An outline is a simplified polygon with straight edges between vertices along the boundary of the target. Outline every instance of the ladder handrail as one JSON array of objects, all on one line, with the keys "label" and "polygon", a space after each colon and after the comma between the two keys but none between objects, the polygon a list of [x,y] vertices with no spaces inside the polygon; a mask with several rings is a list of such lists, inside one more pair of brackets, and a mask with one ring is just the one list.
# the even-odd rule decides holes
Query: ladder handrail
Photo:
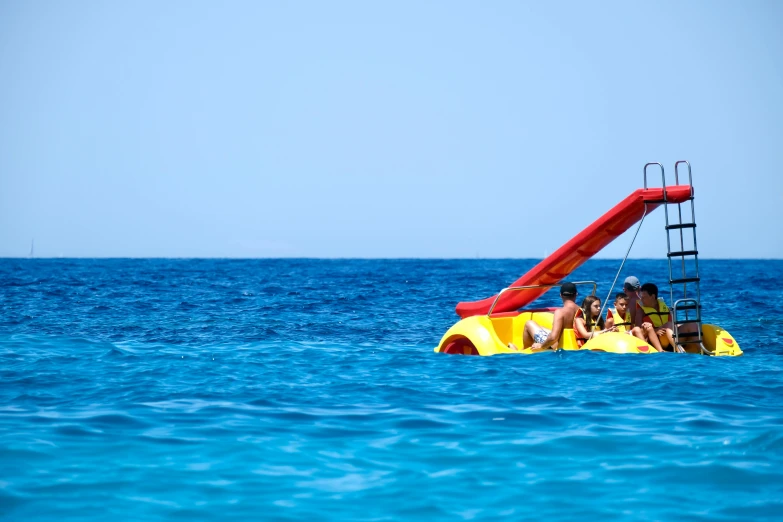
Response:
[{"label": "ladder handrail", "polygon": [[679,165],[683,163],[687,165],[688,169],[688,174],[689,186],[691,186],[691,196],[693,196],[693,191],[692,178],[691,167],[690,163],[686,160],[680,160],[675,162],[675,184],[679,186],[679,180],[678,171]]},{"label": "ladder handrail", "polygon": [[[677,313],[678,306],[687,303],[691,303],[697,306],[695,309],[697,314],[696,323],[698,325],[697,332],[697,336],[699,344],[699,348],[702,353],[711,355],[715,354],[706,348],[703,343],[701,312],[701,306],[697,299],[691,298],[682,298],[674,302],[672,308],[674,332],[675,336],[675,344],[679,345],[680,342],[679,337],[679,329],[677,325],[678,318]],[[688,310],[686,310],[686,321],[687,319],[687,314]]]},{"label": "ladder handrail", "polygon": [[[673,328],[675,337],[676,351],[680,341],[678,322],[678,308],[686,304],[694,305],[684,310],[685,316],[684,321],[694,321],[697,326],[696,336],[702,353],[713,354],[703,346],[700,286],[698,264],[698,248],[696,240],[695,219],[694,192],[692,181],[692,171],[690,163],[685,160],[680,160],[675,163],[675,183],[679,186],[679,169],[682,164],[686,164],[688,171],[688,182],[691,193],[690,201],[691,207],[691,219],[693,239],[693,250],[688,250],[686,255],[692,255],[694,260],[695,281],[691,281],[695,286],[695,297],[688,297],[688,281],[683,282],[683,298],[674,300],[674,278],[672,270],[672,256],[668,255],[670,295],[670,302],[672,302],[673,320]],[[677,227],[680,237],[680,250],[682,279],[689,279],[685,258],[686,250],[684,244],[684,232],[683,227]],[[670,227],[668,209],[665,213],[668,254],[672,254],[670,235]],[[678,225],[682,225],[683,221],[681,203],[677,203],[677,209]],[[695,316],[692,320],[689,312],[691,308],[695,310]],[[668,208],[665,196],[664,198],[664,209]]]},{"label": "ladder handrail", "polygon": [[[674,171],[675,169],[675,184],[679,186],[679,166],[684,163],[688,169],[688,182],[691,192],[691,197],[693,199],[692,172],[690,163],[686,160],[680,160],[675,162]],[[684,255],[681,259],[681,265],[682,277],[686,278],[686,265],[685,258]],[[685,251],[684,242],[684,231],[679,229],[681,251]],[[681,204],[678,204],[678,212],[679,224],[683,223]],[[691,199],[691,203],[692,216],[691,223],[695,222],[693,211],[693,200]],[[684,296],[687,297],[687,284],[684,288]],[[694,242],[694,250],[697,250],[695,243],[695,231],[693,232]]]},{"label": "ladder handrail", "polygon": [[648,187],[647,180],[647,168],[652,165],[658,165],[660,168],[662,177],[663,199],[665,203],[667,201],[666,186],[665,173],[664,168],[662,164],[658,162],[648,162],[644,167],[644,187],[645,191]]}]

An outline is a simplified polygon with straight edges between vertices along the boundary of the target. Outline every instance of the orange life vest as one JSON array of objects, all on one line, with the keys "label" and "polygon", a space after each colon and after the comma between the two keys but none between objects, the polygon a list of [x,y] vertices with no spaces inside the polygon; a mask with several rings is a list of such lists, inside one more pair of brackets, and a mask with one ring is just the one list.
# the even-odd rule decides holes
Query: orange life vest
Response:
[{"label": "orange life vest", "polygon": [[[574,319],[573,331],[576,337],[577,346],[580,347],[584,345],[590,338],[583,338],[579,337],[578,331],[576,327],[576,318],[583,318],[584,312],[582,308],[579,308],[575,314]],[[585,326],[588,331],[594,332],[598,331],[598,325],[595,321],[592,326],[588,327],[587,319],[585,322]]]}]

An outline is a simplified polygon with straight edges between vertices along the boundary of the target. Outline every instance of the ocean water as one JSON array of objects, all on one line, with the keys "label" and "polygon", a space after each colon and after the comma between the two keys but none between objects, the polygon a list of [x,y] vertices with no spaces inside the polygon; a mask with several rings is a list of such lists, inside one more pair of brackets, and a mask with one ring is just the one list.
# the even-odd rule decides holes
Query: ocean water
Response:
[{"label": "ocean water", "polygon": [[[704,317],[729,329],[746,353],[738,359],[675,354],[623,355],[566,352],[488,357],[452,356],[432,353],[444,331],[458,319],[453,310],[457,301],[487,297],[517,279],[536,260],[5,260],[0,260],[0,518],[10,520],[491,520],[499,518],[565,520],[778,520],[783,518],[783,345],[780,341],[783,261],[702,261]],[[598,280],[600,296],[607,293],[619,261],[590,261],[573,278]],[[667,273],[665,261],[630,260],[622,274],[661,282]],[[548,294],[536,304],[557,305],[557,296]]]}]

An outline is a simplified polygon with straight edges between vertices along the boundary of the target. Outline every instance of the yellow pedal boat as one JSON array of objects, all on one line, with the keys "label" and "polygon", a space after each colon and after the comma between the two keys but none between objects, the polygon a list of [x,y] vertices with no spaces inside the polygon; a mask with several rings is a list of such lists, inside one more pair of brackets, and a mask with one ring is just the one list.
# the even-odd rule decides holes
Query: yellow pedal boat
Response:
[{"label": "yellow pedal boat", "polygon": [[[669,268],[668,276],[676,344],[682,346],[682,352],[719,356],[739,356],[743,353],[733,336],[719,326],[702,322],[701,313],[698,261],[691,167],[687,161],[677,161],[674,167],[675,185],[667,185],[663,164],[647,163],[644,168],[644,186],[631,194],[566,243],[527,272],[512,285],[493,296],[478,301],[457,303],[456,312],[462,318],[445,333],[435,351],[442,353],[486,356],[504,353],[533,353],[530,348],[523,348],[524,323],[532,319],[541,326],[551,329],[554,309],[523,309],[551,288],[555,287],[582,264],[638,222],[640,227],[649,213],[660,207],[665,209]],[[629,334],[612,332],[600,335],[578,347],[573,329],[568,328],[563,330],[557,348],[567,350],[586,350],[615,353],[659,353],[651,345]],[[648,188],[647,172],[649,167],[660,167],[662,185],[658,188]],[[604,301],[606,305],[631,250],[633,239]],[[680,184],[680,168],[687,168],[688,184]],[[686,323],[698,325],[694,328],[679,330]],[[596,295],[596,282],[581,282],[576,284],[591,284]],[[690,205],[690,220],[685,220],[686,215]],[[676,210],[670,217],[669,206]]]},{"label": "yellow pedal boat", "polygon": [[[534,310],[467,317],[454,324],[443,336],[434,351],[447,354],[478,355],[486,356],[507,353],[535,353],[529,348],[523,349],[523,329],[526,322],[532,319],[542,326],[552,329],[553,309]],[[582,347],[578,347],[573,329],[564,329],[558,343],[559,349],[570,350],[585,350],[614,353],[658,353],[651,345],[631,335],[624,333],[606,333],[588,341]],[[738,344],[728,331],[716,325],[702,323],[702,342],[707,355],[722,356],[738,356],[743,354]],[[701,347],[691,344],[685,344],[685,350],[689,353],[701,353]],[[520,348],[516,350],[509,348],[510,343]]]}]

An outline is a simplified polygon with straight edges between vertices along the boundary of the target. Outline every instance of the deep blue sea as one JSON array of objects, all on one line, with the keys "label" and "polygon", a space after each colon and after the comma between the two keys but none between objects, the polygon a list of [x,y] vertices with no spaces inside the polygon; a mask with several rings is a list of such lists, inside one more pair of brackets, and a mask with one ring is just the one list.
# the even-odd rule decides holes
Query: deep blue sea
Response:
[{"label": "deep blue sea", "polygon": [[[0,259],[0,518],[10,520],[493,520],[498,518],[564,520],[780,520],[783,516],[783,345],[780,341],[783,261],[701,261],[704,319],[729,329],[746,354],[736,359],[673,354],[633,355],[572,352],[476,357],[437,354],[432,351],[447,328],[456,321],[455,303],[490,296],[528,270],[536,260],[108,260]],[[607,293],[619,261],[590,261],[572,279],[597,279],[601,296]],[[663,284],[668,274],[665,261],[630,260],[622,274]],[[536,304],[558,304],[553,291]]]}]

